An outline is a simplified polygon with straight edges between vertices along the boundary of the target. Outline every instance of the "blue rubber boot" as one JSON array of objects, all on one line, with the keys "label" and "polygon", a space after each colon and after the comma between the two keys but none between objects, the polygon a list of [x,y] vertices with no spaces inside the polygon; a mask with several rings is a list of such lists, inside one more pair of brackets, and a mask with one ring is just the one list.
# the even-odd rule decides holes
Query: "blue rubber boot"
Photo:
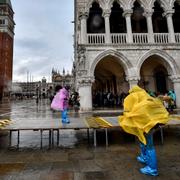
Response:
[{"label": "blue rubber boot", "polygon": [[146,162],[147,166],[144,166],[146,167],[140,169],[140,172],[147,175],[156,176],[158,175],[157,164],[156,152],[154,147],[153,144],[153,137],[151,133],[149,133],[146,137],[147,142],[146,149]]},{"label": "blue rubber boot", "polygon": [[142,163],[145,164],[146,164],[146,146],[142,143],[140,143],[140,148],[141,152],[139,156],[137,156],[137,161]]},{"label": "blue rubber boot", "polygon": [[70,122],[67,116],[67,109],[66,109],[62,111],[62,123],[70,123]]},{"label": "blue rubber boot", "polygon": [[154,147],[153,149],[149,149],[147,150],[147,154],[146,158],[147,156],[147,160],[146,163],[147,161],[147,166],[144,166],[146,167],[140,169],[141,173],[148,175],[156,176],[158,175],[157,164],[156,153]]},{"label": "blue rubber boot", "polygon": [[62,122],[64,125],[66,122],[66,114],[64,110],[61,112]]}]

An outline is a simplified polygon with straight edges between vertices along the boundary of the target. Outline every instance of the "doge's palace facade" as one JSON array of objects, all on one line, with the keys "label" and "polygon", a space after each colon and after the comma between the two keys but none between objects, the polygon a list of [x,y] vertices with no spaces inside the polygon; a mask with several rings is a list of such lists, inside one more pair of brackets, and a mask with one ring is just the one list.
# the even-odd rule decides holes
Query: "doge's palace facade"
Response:
[{"label": "doge's palace facade", "polygon": [[75,51],[75,61],[74,65],[76,89],[79,91],[81,108],[82,111],[92,111],[92,104],[93,94],[97,92],[111,92],[114,94],[119,94],[123,92],[128,92],[129,88],[136,84],[138,84],[147,90],[155,91],[156,93],[163,94],[167,91],[173,89],[177,95],[177,106],[180,107],[180,25],[180,0],[75,0],[75,39],[74,43]]}]

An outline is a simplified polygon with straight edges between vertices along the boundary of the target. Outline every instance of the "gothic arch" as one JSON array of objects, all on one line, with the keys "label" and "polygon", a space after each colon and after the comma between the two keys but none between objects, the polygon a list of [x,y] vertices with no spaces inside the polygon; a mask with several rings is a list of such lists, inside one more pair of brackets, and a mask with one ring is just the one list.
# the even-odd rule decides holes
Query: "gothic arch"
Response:
[{"label": "gothic arch", "polygon": [[165,52],[161,50],[154,49],[152,50],[151,50],[146,53],[141,57],[140,58],[137,65],[138,75],[140,75],[140,72],[142,65],[147,59],[148,58],[151,56],[156,55],[163,59],[165,62],[167,66],[167,69],[168,73],[172,75],[173,76],[179,74],[180,74],[179,68],[178,68],[177,64],[173,58]]},{"label": "gothic arch", "polygon": [[[152,9],[153,5],[156,0],[137,0],[139,3],[144,9],[144,11],[147,10]],[[133,5],[136,0],[131,0],[132,2]]]},{"label": "gothic arch", "polygon": [[122,66],[125,72],[126,76],[128,76],[128,77],[133,74],[134,76],[135,72],[131,72],[134,70],[132,65],[131,63],[123,54],[116,51],[109,49],[111,50],[107,50],[97,56],[93,62],[90,68],[90,75],[93,76],[94,76],[94,72],[96,67],[98,63],[99,62],[104,58],[108,56],[112,56],[118,59],[118,61]]},{"label": "gothic arch", "polygon": [[[117,3],[119,3],[121,8],[123,8],[123,10],[128,10],[132,8],[133,6],[133,4],[129,3],[133,0],[116,0]],[[110,0],[107,5],[108,8],[111,9],[112,5],[115,0]]]},{"label": "gothic arch", "polygon": [[174,2],[177,2],[180,6],[180,0],[174,0]]},{"label": "gothic arch", "polygon": [[[164,11],[171,10],[173,9],[175,0],[153,0],[154,2],[157,1],[158,1],[160,5],[163,9]],[[153,3],[153,4],[154,4],[155,3]]]},{"label": "gothic arch", "polygon": [[85,12],[89,13],[90,8],[91,8],[93,3],[96,2],[97,2],[102,10],[102,12],[105,8],[105,4],[104,0],[88,0],[85,6],[86,9]]},{"label": "gothic arch", "polygon": [[122,1],[120,0],[111,0],[107,3],[109,4],[107,5],[110,10],[111,8],[112,7],[114,2],[116,1],[120,6],[120,7],[124,7],[122,5]]}]

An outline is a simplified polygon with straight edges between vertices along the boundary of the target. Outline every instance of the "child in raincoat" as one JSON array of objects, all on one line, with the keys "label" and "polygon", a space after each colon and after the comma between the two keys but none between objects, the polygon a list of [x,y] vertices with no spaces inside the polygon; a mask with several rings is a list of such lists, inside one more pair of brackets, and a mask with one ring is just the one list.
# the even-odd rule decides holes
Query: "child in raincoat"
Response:
[{"label": "child in raincoat", "polygon": [[62,123],[70,123],[67,113],[68,111],[68,107],[69,91],[68,93],[69,87],[67,86],[65,87],[64,87],[57,92],[51,104],[51,108],[55,110],[59,110],[61,111]]},{"label": "child in raincoat", "polygon": [[140,169],[141,173],[149,175],[156,176],[158,175],[157,164],[156,154],[155,149],[153,143],[153,128],[158,124],[164,124],[168,122],[169,113],[167,111],[163,105],[160,100],[152,97],[143,89],[138,86],[134,86],[129,91],[129,95],[125,98],[124,103],[124,111],[123,115],[119,117],[119,123],[123,130],[138,137],[140,141],[140,146],[141,152],[139,156],[137,158],[138,161],[145,164],[146,165],[145,167]]}]

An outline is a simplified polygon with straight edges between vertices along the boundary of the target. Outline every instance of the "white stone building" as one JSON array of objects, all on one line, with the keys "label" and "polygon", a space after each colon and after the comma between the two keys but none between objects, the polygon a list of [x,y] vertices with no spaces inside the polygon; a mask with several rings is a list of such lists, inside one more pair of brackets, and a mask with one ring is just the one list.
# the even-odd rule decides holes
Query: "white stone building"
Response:
[{"label": "white stone building", "polygon": [[115,93],[127,92],[130,87],[136,84],[140,85],[146,89],[157,92],[162,93],[172,89],[177,93],[177,107],[180,107],[180,24],[180,0],[75,0],[75,56],[75,70],[76,88],[79,92],[80,96],[81,111],[87,111],[92,110],[92,94],[97,91],[110,91]]}]

